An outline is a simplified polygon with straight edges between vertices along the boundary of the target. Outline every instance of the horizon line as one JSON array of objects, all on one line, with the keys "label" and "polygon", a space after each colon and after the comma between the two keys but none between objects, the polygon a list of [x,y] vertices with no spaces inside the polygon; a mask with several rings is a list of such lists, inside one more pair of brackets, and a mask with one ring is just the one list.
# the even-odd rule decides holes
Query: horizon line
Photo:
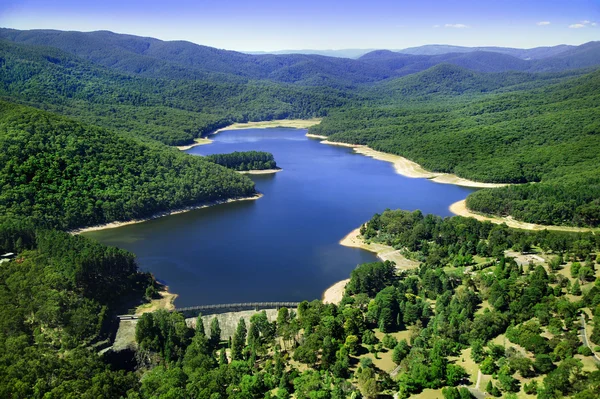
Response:
[{"label": "horizon line", "polygon": [[548,48],[560,46],[580,46],[586,44],[600,41],[598,40],[585,41],[578,44],[568,44],[563,42],[558,44],[529,47],[515,47],[490,44],[469,46],[453,44],[430,43],[400,48],[401,47],[366,47],[322,48],[289,48],[270,50],[260,50],[256,49],[250,50],[241,50],[222,47],[218,47],[200,43],[187,39],[179,39],[167,40],[152,36],[140,35],[131,33],[114,31],[106,29],[92,30],[87,31],[79,30],[66,30],[51,28],[19,29],[1,26],[0,29],[4,29],[24,32],[29,31],[46,31],[65,32],[88,33],[106,32],[117,35],[124,35],[157,40],[164,42],[186,42],[201,46],[209,47],[221,50],[233,51],[243,53],[267,53],[293,51],[297,52],[306,51],[362,51],[367,50],[372,51],[381,50],[398,51],[428,46],[447,46],[465,48],[480,48],[484,47],[505,48],[528,50],[538,48]]}]

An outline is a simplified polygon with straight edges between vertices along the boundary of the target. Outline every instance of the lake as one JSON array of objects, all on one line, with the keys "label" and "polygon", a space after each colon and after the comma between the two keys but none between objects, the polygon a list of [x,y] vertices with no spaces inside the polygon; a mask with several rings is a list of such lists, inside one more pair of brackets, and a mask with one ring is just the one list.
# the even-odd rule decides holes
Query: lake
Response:
[{"label": "lake", "polygon": [[282,172],[269,175],[251,175],[258,189],[264,196],[258,200],[228,203],[113,229],[90,232],[84,234],[106,244],[120,247],[136,253],[141,269],[152,273],[180,296],[175,300],[178,307],[208,304],[259,301],[300,301],[320,298],[324,290],[337,281],[347,278],[357,264],[378,260],[374,255],[362,250],[339,246],[339,241],[352,230],[386,208],[414,210],[445,216],[450,216],[449,205],[466,197],[474,189],[430,182],[426,179],[412,179],[396,174],[392,164],[353,153],[352,149],[321,144],[319,140],[307,138],[305,129],[270,128],[224,131],[211,137],[214,143],[192,148],[187,152],[197,155],[253,150],[272,152]]}]

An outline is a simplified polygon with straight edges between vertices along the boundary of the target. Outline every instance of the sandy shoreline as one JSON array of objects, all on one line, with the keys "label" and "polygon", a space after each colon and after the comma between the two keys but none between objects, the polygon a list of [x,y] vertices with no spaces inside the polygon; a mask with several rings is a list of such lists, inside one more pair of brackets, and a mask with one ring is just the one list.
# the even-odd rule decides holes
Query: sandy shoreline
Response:
[{"label": "sandy shoreline", "polygon": [[320,139],[327,139],[327,136],[319,135],[314,134],[306,133],[305,137]]},{"label": "sandy shoreline", "polygon": [[[214,141],[207,138],[209,136],[217,134],[222,131],[229,130],[240,130],[254,128],[254,129],[271,128],[307,128],[319,124],[322,119],[318,118],[305,120],[303,119],[289,119],[266,121],[257,122],[237,123],[232,124],[209,133],[206,137],[202,137],[194,139],[194,143],[192,144],[181,146],[176,146],[180,151],[185,151],[197,146],[202,145],[210,144]],[[320,138],[325,138],[325,136],[313,136]]]},{"label": "sandy shoreline", "polygon": [[[323,140],[322,144],[332,145],[353,148],[356,153],[370,157],[379,160],[392,163],[396,172],[401,175],[410,178],[425,178],[437,183],[446,184],[450,184],[468,187],[481,188],[492,188],[506,186],[507,184],[477,182],[459,177],[453,174],[432,172],[428,171],[418,164],[403,157],[396,155],[382,152],[374,150],[364,145],[357,145],[344,143],[332,142],[328,140]],[[312,136],[318,138],[321,136]]]},{"label": "sandy shoreline", "polygon": [[213,141],[209,139],[205,138],[195,138],[193,144],[182,146],[176,146],[176,148],[182,151],[188,150],[194,147],[202,145],[211,144]]},{"label": "sandy shoreline", "polygon": [[336,305],[340,303],[343,297],[344,291],[346,286],[350,280],[349,278],[340,281],[334,284],[325,291],[322,298],[323,303],[328,304],[332,303]]},{"label": "sandy shoreline", "polygon": [[513,219],[510,217],[501,217],[487,216],[476,213],[469,210],[466,205],[466,200],[462,200],[452,204],[449,209],[453,214],[466,217],[472,217],[480,221],[489,221],[498,224],[506,223],[508,227],[527,230],[545,230],[543,229],[551,230],[573,232],[587,232],[593,230],[589,228],[585,228],[564,226],[542,225],[524,222]]},{"label": "sandy shoreline", "polygon": [[[415,268],[419,266],[419,262],[408,259],[402,255],[400,250],[397,250],[390,246],[376,243],[365,243],[360,234],[360,227],[353,230],[338,243],[343,246],[362,249],[376,254],[377,257],[383,261],[389,260],[395,262],[397,270],[405,270]],[[351,280],[345,279],[334,284],[324,291],[322,299],[324,303],[331,303],[338,304],[341,302],[346,284]]]},{"label": "sandy shoreline", "polygon": [[174,301],[178,296],[178,294],[172,293],[169,290],[169,286],[161,285],[159,290],[159,294],[160,298],[152,299],[149,303],[143,304],[136,308],[134,315],[141,315],[145,313],[153,312],[157,310],[162,309],[170,311],[175,309]]},{"label": "sandy shoreline", "polygon": [[255,122],[239,123],[235,123],[225,127],[216,130],[207,136],[213,135],[226,130],[236,130],[266,128],[307,128],[319,124],[322,119],[318,118],[312,119],[287,119]]},{"label": "sandy shoreline", "polygon": [[256,170],[242,171],[238,171],[238,173],[243,174],[255,175],[270,174],[277,173],[283,171],[283,169],[279,168],[275,169],[270,169]]},{"label": "sandy shoreline", "polygon": [[400,250],[397,250],[390,246],[377,243],[365,243],[360,234],[360,228],[355,228],[338,243],[343,246],[362,249],[374,253],[377,257],[383,261],[389,260],[395,262],[397,269],[404,269],[402,270],[413,268],[419,266],[419,262],[408,259],[402,255]]},{"label": "sandy shoreline", "polygon": [[166,216],[182,213],[194,210],[227,203],[241,201],[252,200],[256,200],[262,197],[262,193],[255,196],[224,200],[225,201],[216,201],[211,203],[191,206],[170,211],[161,212],[146,218],[138,219],[122,222],[114,222],[82,228],[69,231],[69,233],[76,235],[88,232],[108,229],[120,227],[127,225],[136,224]]}]

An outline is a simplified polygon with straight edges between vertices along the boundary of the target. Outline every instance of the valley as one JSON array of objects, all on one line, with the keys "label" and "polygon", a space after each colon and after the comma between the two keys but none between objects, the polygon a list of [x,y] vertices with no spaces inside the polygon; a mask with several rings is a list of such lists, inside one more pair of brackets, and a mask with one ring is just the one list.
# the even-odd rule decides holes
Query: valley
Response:
[{"label": "valley", "polygon": [[[600,351],[600,141],[600,41],[535,47],[424,45],[398,50],[249,53],[177,41],[99,31],[0,28],[0,321],[0,398],[232,398],[328,399],[397,397],[589,399],[600,396],[597,356]],[[205,305],[267,302],[276,308],[217,315],[186,314],[181,307]],[[472,24],[444,24],[430,29],[458,34],[478,28]],[[565,27],[573,33],[593,32],[597,22],[588,19]],[[535,27],[548,28],[551,22],[542,20]]]}]

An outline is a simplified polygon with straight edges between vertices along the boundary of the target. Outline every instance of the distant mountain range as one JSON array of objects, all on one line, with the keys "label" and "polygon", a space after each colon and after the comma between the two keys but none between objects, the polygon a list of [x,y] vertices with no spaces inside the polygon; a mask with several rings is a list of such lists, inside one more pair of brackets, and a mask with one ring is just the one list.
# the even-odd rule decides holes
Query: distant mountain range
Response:
[{"label": "distant mountain range", "polygon": [[[448,63],[478,72],[498,72],[515,71],[538,72],[557,72],[572,69],[592,67],[600,64],[600,42],[590,42],[579,46],[569,47],[553,55],[537,59],[526,60],[506,53],[487,51],[455,52],[436,55],[419,55],[407,54],[385,50],[374,51],[361,56],[358,60],[369,64],[387,68],[393,75],[402,76],[422,71],[442,63]],[[537,53],[542,54],[541,50]]]},{"label": "distant mountain range", "polygon": [[369,52],[376,50],[377,49],[350,49],[328,50],[315,50],[307,49],[305,50],[288,50],[266,51],[245,51],[244,53],[248,54],[257,55],[274,54],[278,55],[293,54],[306,54],[319,55],[331,57],[348,58],[355,59]]},{"label": "distant mountain range", "polygon": [[415,55],[439,55],[451,53],[465,53],[485,51],[505,54],[525,60],[531,60],[540,59],[555,56],[577,46],[561,45],[546,47],[539,47],[528,49],[489,46],[485,47],[470,47],[446,45],[423,45],[425,46],[413,47],[394,51],[399,53]]},{"label": "distant mountain range", "polygon": [[[530,60],[541,59],[554,56],[573,48],[577,46],[565,45],[561,45],[545,47],[539,47],[528,49],[489,46],[483,47],[470,47],[434,44],[402,49],[391,49],[389,50],[398,53],[414,55],[441,55],[451,53],[467,53],[480,51],[500,53],[510,55],[514,57],[526,60]],[[263,51],[245,52],[249,54],[314,54],[332,57],[339,57],[356,59],[366,54],[380,49],[350,49],[328,50],[308,50],[282,50],[269,52]]]},{"label": "distant mountain range", "polygon": [[[0,29],[0,39],[24,44],[55,47],[92,62],[118,71],[148,77],[178,79],[205,79],[209,77],[214,80],[243,82],[249,80],[267,80],[280,83],[290,83],[308,86],[346,87],[350,85],[367,84],[420,72],[439,64],[447,63],[478,72],[502,72],[511,71],[534,72],[557,72],[600,65],[600,42],[592,42],[579,46],[560,46],[523,50],[491,47],[481,48],[468,48],[452,46],[426,46],[402,51],[419,52],[423,54],[409,54],[385,50],[372,51],[356,59],[334,57],[312,54],[247,54],[204,46],[184,41],[162,41],[157,39],[112,33],[107,31],[87,32],[72,32],[49,30],[38,30],[22,31],[10,29]],[[442,53],[433,55],[427,53]]]}]

